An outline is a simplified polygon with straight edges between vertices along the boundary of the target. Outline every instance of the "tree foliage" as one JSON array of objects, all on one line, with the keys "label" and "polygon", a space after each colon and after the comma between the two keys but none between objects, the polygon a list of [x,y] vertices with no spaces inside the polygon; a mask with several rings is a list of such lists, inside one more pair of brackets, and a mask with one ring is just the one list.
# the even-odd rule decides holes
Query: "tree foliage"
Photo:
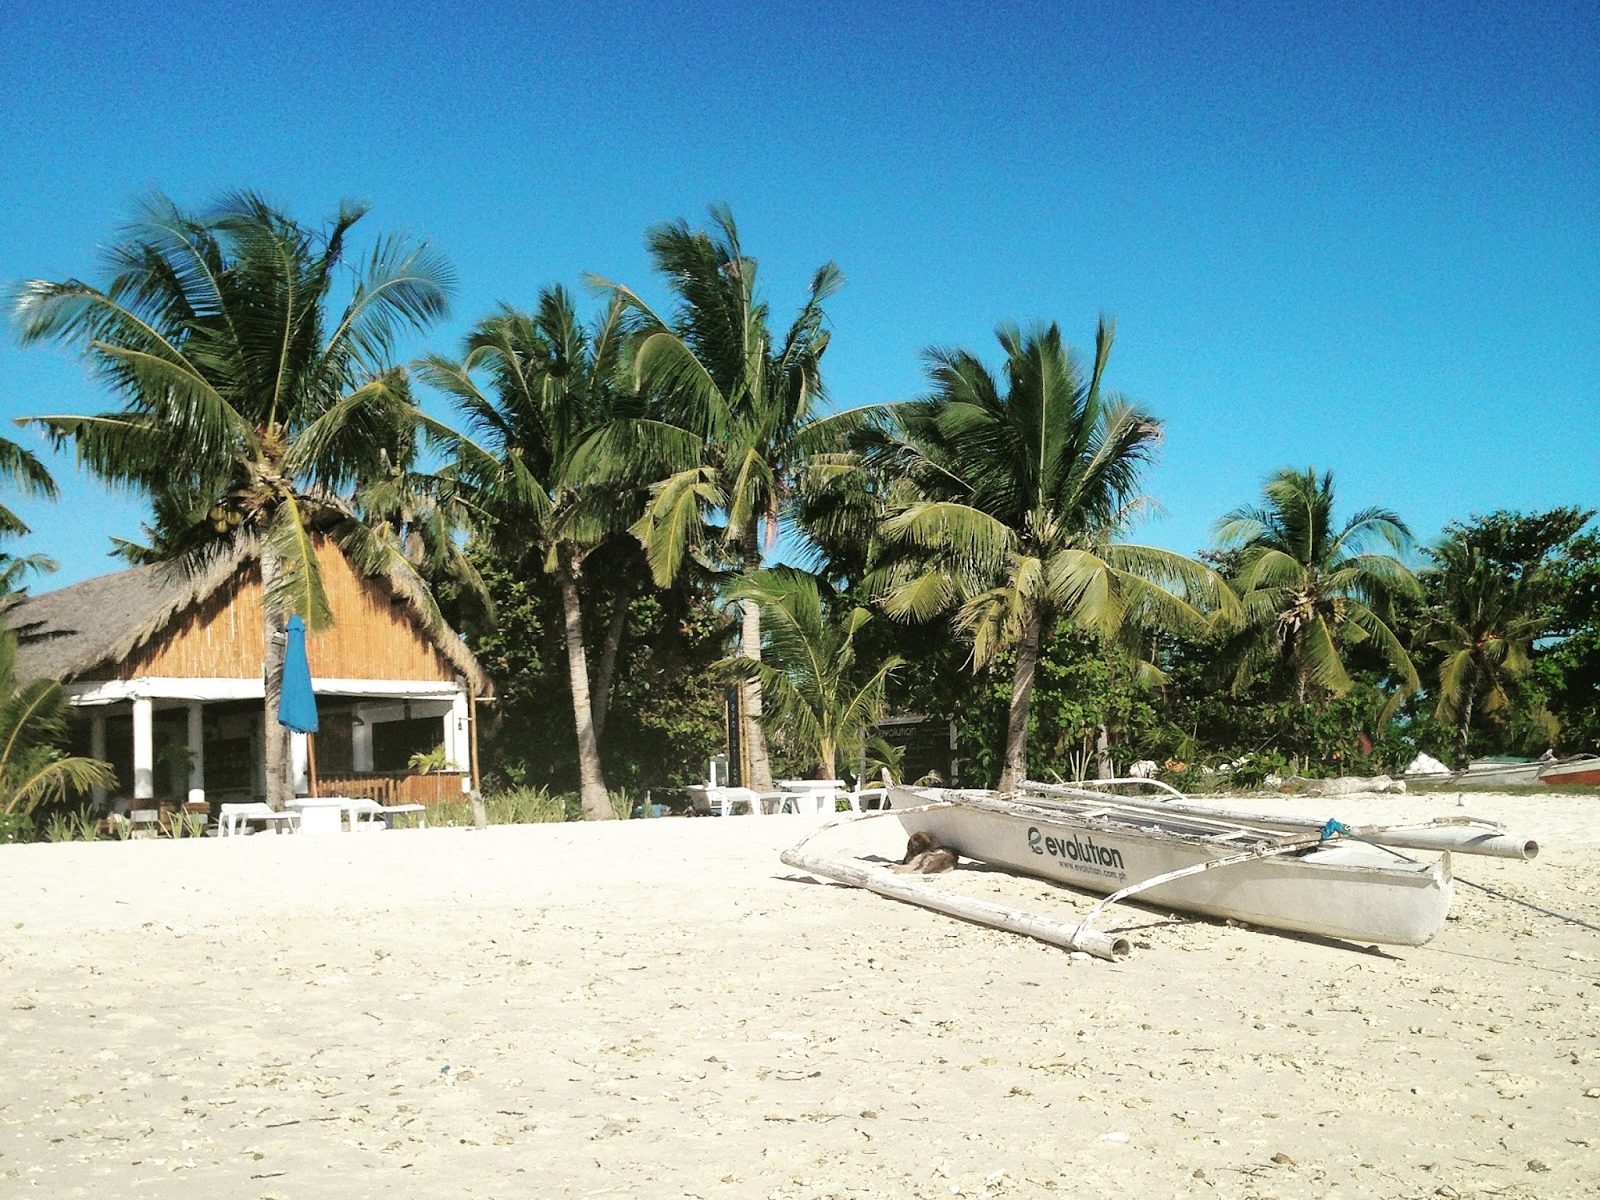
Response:
[{"label": "tree foliage", "polygon": [[729,599],[759,604],[763,617],[763,659],[728,658],[720,665],[736,677],[755,676],[762,682],[768,727],[785,747],[813,759],[823,778],[836,778],[841,753],[856,753],[884,713],[887,683],[903,661],[894,655],[875,662],[858,654],[858,634],[874,619],[869,609],[859,605],[830,604],[813,576],[791,568],[775,568],[744,575],[728,591]]},{"label": "tree foliage", "polygon": [[1102,388],[1112,341],[1112,326],[1101,322],[1091,363],[1082,364],[1069,352],[1054,324],[1026,333],[1007,325],[997,332],[1006,357],[1003,381],[965,350],[929,350],[930,396],[894,407],[892,434],[868,451],[868,461],[891,481],[880,534],[887,548],[877,576],[882,605],[891,616],[921,622],[953,609],[956,628],[971,641],[974,666],[988,666],[1002,650],[1017,650],[1002,787],[1012,786],[1027,769],[1029,703],[1040,646],[1060,621],[1110,644],[1127,628],[1204,630],[1211,608],[1228,600],[1227,591],[1213,570],[1182,555],[1121,540],[1143,503],[1138,483],[1160,440],[1160,423]]},{"label": "tree foliage", "polygon": [[1313,688],[1338,697],[1354,686],[1346,662],[1349,648],[1369,643],[1409,691],[1420,685],[1412,660],[1391,624],[1393,599],[1419,593],[1415,578],[1398,556],[1410,546],[1411,532],[1395,512],[1374,506],[1357,512],[1341,526],[1334,524],[1334,475],[1308,470],[1283,469],[1270,477],[1264,488],[1265,505],[1236,508],[1219,522],[1215,536],[1222,547],[1237,549],[1232,582],[1242,602],[1237,636],[1229,649],[1236,664],[1233,683],[1238,691],[1265,665],[1278,664],[1290,674],[1297,700],[1304,701]]},{"label": "tree foliage", "polygon": [[66,754],[61,748],[67,738],[67,703],[60,684],[49,679],[19,680],[16,673],[16,637],[8,630],[0,630],[0,815],[25,814],[97,785],[110,786],[116,781],[109,765],[94,759]]}]

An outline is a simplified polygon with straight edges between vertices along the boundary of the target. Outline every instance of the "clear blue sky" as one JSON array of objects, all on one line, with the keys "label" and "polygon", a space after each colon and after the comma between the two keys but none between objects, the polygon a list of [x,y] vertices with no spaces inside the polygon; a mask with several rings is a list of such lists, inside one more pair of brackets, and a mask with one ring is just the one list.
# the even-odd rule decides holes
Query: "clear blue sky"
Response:
[{"label": "clear blue sky", "polygon": [[[1372,502],[1395,506],[1425,538],[1472,511],[1600,502],[1600,10],[1593,3],[1441,4],[815,6],[544,5],[174,5],[84,3],[12,6],[0,34],[0,280],[95,274],[95,254],[148,188],[198,206],[234,187],[258,188],[305,220],[321,220],[344,195],[372,203],[367,226],[428,236],[450,255],[462,281],[453,316],[426,344],[453,352],[464,327],[502,298],[525,304],[541,285],[595,274],[647,282],[642,236],[648,225],[730,201],[780,317],[791,311],[812,268],[831,257],[846,271],[826,367],[836,401],[851,405],[915,395],[922,346],[959,343],[992,357],[998,321],[1058,319],[1074,345],[1087,345],[1100,311],[1119,320],[1111,383],[1167,422],[1165,455],[1147,485],[1166,511],[1142,536],[1185,552],[1208,545],[1210,526],[1280,465],[1333,467],[1346,511]],[[64,583],[109,569],[107,535],[136,535],[143,503],[107,493],[61,458],[62,503],[17,505],[36,528],[22,548],[58,556]],[[19,348],[9,335],[0,346],[0,414],[93,410],[108,402],[64,350]]]}]

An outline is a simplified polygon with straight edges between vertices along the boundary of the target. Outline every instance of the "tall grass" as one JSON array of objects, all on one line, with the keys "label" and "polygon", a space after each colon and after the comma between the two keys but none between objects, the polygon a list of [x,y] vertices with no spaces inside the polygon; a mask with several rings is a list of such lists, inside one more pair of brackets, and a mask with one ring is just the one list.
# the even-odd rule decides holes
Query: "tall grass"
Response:
[{"label": "tall grass", "polygon": [[[577,793],[556,793],[541,787],[521,786],[485,793],[483,800],[488,823],[494,825],[552,823],[582,819],[581,799]],[[470,799],[464,797],[430,805],[429,823],[448,826],[466,826],[474,824]],[[613,810],[619,819],[628,819],[638,803],[627,789],[617,789],[610,794]]]}]

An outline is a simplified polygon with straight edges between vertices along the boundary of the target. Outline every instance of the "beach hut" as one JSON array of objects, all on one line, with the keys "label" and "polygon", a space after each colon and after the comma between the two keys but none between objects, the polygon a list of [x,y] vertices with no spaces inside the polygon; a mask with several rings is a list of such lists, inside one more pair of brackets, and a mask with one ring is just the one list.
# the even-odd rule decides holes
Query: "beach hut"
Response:
[{"label": "beach hut", "polygon": [[[137,809],[252,801],[265,796],[264,707],[265,641],[259,563],[256,551],[247,545],[195,576],[166,565],[140,566],[16,601],[0,617],[18,636],[18,676],[59,679],[73,709],[75,749],[112,762],[120,782],[117,797],[95,796]],[[475,701],[490,694],[492,684],[461,638],[433,618],[427,596],[405,575],[363,576],[329,543],[317,551],[334,624],[306,639],[321,727],[315,744],[323,794],[371,798],[385,804],[437,802],[468,791],[476,772]],[[292,751],[298,793],[307,790],[305,735],[295,734]],[[419,753],[432,759],[426,771],[409,766]]]}]

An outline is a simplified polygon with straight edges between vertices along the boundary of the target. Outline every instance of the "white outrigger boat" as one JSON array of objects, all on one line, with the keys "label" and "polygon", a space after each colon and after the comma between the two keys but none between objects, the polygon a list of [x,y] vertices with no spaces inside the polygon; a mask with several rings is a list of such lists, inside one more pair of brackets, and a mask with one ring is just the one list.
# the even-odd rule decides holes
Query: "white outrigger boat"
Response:
[{"label": "white outrigger boat", "polygon": [[[993,923],[1114,959],[1127,952],[1126,940],[1092,932],[1093,924],[1107,906],[1127,898],[1158,908],[1231,919],[1263,927],[1358,942],[1412,946],[1427,943],[1444,925],[1453,896],[1452,852],[1530,859],[1539,851],[1535,842],[1505,834],[1492,823],[1469,818],[1443,818],[1423,825],[1349,828],[1340,823],[1198,806],[1168,786],[1147,780],[1112,780],[1071,787],[1026,782],[1018,793],[899,787],[890,789],[893,816],[907,834],[927,832],[961,856],[1107,896],[1084,919],[1058,937],[1002,921]],[[830,876],[917,903],[928,903],[921,887],[875,881],[852,869]],[[1157,798],[1132,798],[1094,790],[1109,784],[1140,784],[1167,793]],[[798,854],[798,847],[783,860],[818,874],[830,864]],[[1400,852],[1407,849],[1444,852],[1426,863]],[[930,905],[962,916],[973,915],[941,901]]]}]

